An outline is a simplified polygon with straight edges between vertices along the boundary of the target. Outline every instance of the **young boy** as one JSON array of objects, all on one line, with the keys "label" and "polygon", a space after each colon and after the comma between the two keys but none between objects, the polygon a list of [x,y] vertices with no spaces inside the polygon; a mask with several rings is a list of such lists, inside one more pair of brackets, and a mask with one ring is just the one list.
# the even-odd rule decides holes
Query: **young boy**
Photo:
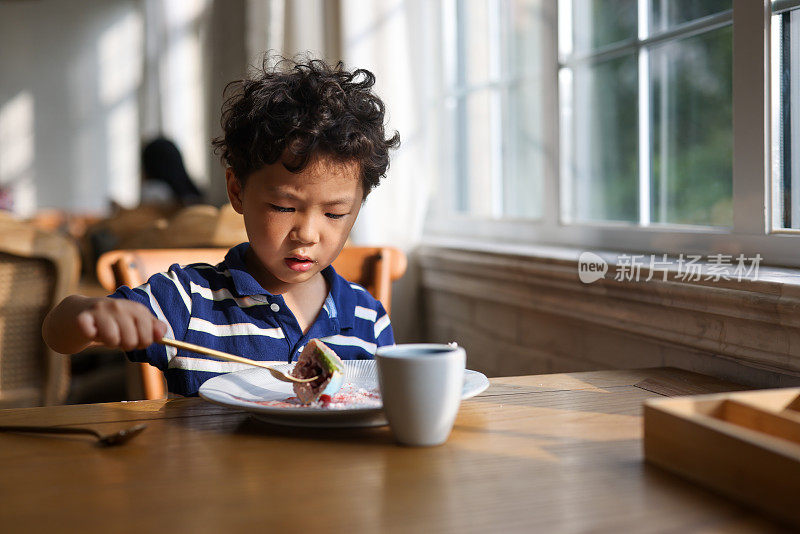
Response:
[{"label": "young boy", "polygon": [[168,272],[156,275],[140,288],[121,287],[108,298],[67,297],[46,316],[43,326],[44,339],[55,351],[71,355],[94,343],[124,349],[132,361],[147,362],[164,371],[170,392],[195,396],[200,385],[211,376],[248,367],[153,343],[163,337],[185,341],[258,360],[294,360],[311,338],[320,338],[343,359],[371,359],[377,347],[395,343],[385,308],[362,288],[339,277],[331,265],[343,247],[366,196],[387,172],[389,149],[399,145],[399,134],[384,138],[384,104],[372,91],[374,74],[361,69],[350,72],[315,59],[306,63],[284,62],[275,69],[264,68],[257,77],[230,84],[236,90],[223,106],[223,135],[213,142],[226,164],[227,193],[233,208],[243,216],[249,240],[231,249],[219,265],[196,264],[183,267],[172,265]]}]

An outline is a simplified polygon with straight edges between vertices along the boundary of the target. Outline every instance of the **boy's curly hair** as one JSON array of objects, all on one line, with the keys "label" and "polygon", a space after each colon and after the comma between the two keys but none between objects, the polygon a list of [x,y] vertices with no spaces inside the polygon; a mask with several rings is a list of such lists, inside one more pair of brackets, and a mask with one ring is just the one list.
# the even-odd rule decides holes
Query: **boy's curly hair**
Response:
[{"label": "boy's curly hair", "polygon": [[266,56],[262,66],[255,76],[229,83],[224,91],[227,97],[223,105],[221,123],[224,134],[212,141],[213,146],[238,179],[244,182],[251,173],[280,159],[289,172],[300,172],[319,154],[344,162],[353,160],[359,164],[365,198],[385,174],[389,164],[388,149],[400,146],[399,132],[385,139],[384,118],[386,105],[372,91],[375,75],[365,68],[348,72],[341,61],[332,66],[316,58],[302,63],[284,58],[273,68],[268,68]]}]

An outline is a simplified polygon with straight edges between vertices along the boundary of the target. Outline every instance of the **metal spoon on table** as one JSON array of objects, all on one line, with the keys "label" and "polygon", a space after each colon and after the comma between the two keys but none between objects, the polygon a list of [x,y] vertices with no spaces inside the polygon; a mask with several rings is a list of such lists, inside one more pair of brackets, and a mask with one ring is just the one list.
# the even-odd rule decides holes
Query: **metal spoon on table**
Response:
[{"label": "metal spoon on table", "polygon": [[307,383],[316,380],[318,376],[307,378],[297,378],[275,368],[264,362],[249,359],[224,352],[186,342],[163,338],[155,341],[163,345],[170,346],[205,355],[222,360],[246,364],[262,368],[267,369],[274,378],[281,381],[293,383]]},{"label": "metal spoon on table", "polygon": [[126,428],[110,434],[103,434],[95,429],[75,427],[39,426],[17,425],[0,425],[0,432],[37,433],[60,434],[87,434],[96,437],[100,444],[106,446],[118,445],[127,442],[140,433],[148,426],[145,424],[139,424],[132,427]]}]

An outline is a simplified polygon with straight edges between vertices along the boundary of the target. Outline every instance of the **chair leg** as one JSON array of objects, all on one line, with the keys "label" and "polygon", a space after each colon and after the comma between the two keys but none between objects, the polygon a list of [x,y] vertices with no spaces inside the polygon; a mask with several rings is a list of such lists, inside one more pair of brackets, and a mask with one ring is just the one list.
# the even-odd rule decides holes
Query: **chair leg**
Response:
[{"label": "chair leg", "polygon": [[148,364],[142,363],[127,362],[126,371],[126,378],[128,393],[128,397],[132,400],[148,400],[166,398],[167,393],[165,380],[160,370]]},{"label": "chair leg", "polygon": [[375,293],[374,297],[378,299],[383,305],[385,310],[390,314],[391,306],[391,269],[390,260],[388,251],[384,248],[378,256],[377,263],[375,270]]},{"label": "chair leg", "polygon": [[140,370],[144,393],[144,398],[149,400],[166,398],[167,392],[165,378],[160,370],[148,364],[140,363]]}]

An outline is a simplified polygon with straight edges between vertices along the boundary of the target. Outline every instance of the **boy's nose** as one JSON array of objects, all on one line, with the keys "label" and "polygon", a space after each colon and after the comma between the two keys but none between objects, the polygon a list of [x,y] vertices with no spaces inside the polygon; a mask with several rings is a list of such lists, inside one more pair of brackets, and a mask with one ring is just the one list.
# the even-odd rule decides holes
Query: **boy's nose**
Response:
[{"label": "boy's nose", "polygon": [[308,217],[298,222],[293,229],[290,238],[297,242],[304,244],[316,244],[319,240],[319,233],[312,218]]}]

